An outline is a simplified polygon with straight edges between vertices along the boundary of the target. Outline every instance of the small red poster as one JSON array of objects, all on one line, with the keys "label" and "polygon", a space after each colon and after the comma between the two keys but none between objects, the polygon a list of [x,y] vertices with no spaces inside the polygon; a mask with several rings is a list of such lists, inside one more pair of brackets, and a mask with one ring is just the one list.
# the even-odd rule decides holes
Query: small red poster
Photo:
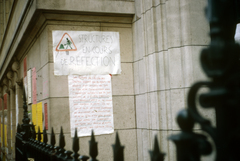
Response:
[{"label": "small red poster", "polygon": [[44,112],[45,124],[45,128],[48,129],[48,114],[47,107],[47,103],[44,103]]}]

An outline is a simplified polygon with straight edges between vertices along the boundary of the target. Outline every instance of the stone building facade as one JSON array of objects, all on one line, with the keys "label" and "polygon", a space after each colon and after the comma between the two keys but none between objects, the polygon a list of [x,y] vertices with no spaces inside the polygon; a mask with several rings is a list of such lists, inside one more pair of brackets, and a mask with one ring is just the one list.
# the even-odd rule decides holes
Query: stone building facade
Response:
[{"label": "stone building facade", "polygon": [[[148,150],[152,148],[154,135],[158,136],[162,151],[167,152],[166,161],[175,161],[175,146],[167,140],[168,136],[179,131],[175,118],[177,112],[186,106],[186,99],[188,90],[192,83],[201,79],[206,79],[199,66],[199,52],[209,44],[208,30],[209,26],[204,15],[204,8],[207,4],[207,0],[79,0],[0,0],[0,91],[1,97],[0,101],[1,113],[1,155],[8,160],[14,160],[15,155],[14,148],[16,128],[16,124],[21,123],[22,115],[22,96],[25,72],[32,69],[36,69],[36,98],[38,103],[42,102],[47,108],[42,107],[43,113],[47,112],[47,118],[43,118],[43,126],[47,122],[49,127],[54,127],[54,131],[58,134],[62,125],[66,141],[66,149],[71,149],[70,124],[68,82],[68,76],[54,76],[54,66],[52,45],[52,30],[79,31],[110,31],[119,32],[120,40],[121,62],[122,74],[112,76],[112,87],[114,130],[114,134],[95,136],[99,146],[98,160],[112,161],[112,146],[114,142],[116,130],[118,131],[121,141],[125,148],[125,160],[150,161]],[[89,137],[80,137],[80,154],[88,154],[88,143]],[[211,112],[204,114],[211,117]],[[31,114],[31,103],[28,108]]]}]

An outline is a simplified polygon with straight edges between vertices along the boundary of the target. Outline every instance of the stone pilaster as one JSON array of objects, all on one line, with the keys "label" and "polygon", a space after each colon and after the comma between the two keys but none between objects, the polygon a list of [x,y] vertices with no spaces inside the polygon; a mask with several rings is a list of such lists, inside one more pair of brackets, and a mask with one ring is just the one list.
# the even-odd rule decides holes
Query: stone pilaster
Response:
[{"label": "stone pilaster", "polygon": [[174,1],[164,0],[159,1],[143,0],[136,0],[135,5],[136,13],[133,24],[134,64],[134,85],[136,105],[137,139],[138,145],[138,161],[149,161],[148,149],[153,147],[154,136],[157,135],[161,141],[160,145],[162,150],[167,153],[165,161],[172,161],[176,160],[174,146],[166,139],[168,135],[179,130],[179,128],[175,121],[175,118],[178,111],[186,106],[186,101],[188,90],[191,85],[195,80],[206,79],[199,65],[199,56],[201,49],[208,45],[210,39],[207,35],[209,26],[204,14],[204,8],[208,1],[186,0],[178,0]]}]

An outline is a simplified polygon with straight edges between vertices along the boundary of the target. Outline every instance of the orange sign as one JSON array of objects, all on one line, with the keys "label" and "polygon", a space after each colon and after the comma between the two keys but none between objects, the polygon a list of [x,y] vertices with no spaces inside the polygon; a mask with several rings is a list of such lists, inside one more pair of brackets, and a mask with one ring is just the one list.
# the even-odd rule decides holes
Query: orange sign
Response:
[{"label": "orange sign", "polygon": [[64,34],[61,39],[56,48],[56,51],[77,51],[76,45],[74,43],[72,39],[68,33],[64,33]]}]

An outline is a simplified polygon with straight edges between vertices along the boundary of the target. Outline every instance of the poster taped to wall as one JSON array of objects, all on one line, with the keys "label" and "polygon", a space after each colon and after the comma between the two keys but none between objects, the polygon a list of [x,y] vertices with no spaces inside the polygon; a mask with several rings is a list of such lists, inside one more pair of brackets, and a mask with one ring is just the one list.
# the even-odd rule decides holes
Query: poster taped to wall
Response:
[{"label": "poster taped to wall", "polygon": [[95,135],[109,134],[114,132],[113,115],[112,97],[111,82],[111,75],[87,75],[83,76],[71,75],[68,76],[69,90],[69,98],[70,114],[71,134],[72,138],[74,135],[75,128],[77,128],[79,137],[84,136],[90,136],[93,128]]},{"label": "poster taped to wall", "polygon": [[[16,107],[16,125],[18,125],[18,118],[19,112],[18,99],[18,95],[16,93],[15,98],[16,103],[15,101]],[[0,102],[1,102],[1,101],[0,100]]]},{"label": "poster taped to wall", "polygon": [[57,75],[91,75],[97,74],[101,75],[106,74],[120,74],[121,72],[120,50],[119,37],[119,33],[117,32],[83,31],[52,31],[53,43],[53,47],[54,69],[54,74]]}]

